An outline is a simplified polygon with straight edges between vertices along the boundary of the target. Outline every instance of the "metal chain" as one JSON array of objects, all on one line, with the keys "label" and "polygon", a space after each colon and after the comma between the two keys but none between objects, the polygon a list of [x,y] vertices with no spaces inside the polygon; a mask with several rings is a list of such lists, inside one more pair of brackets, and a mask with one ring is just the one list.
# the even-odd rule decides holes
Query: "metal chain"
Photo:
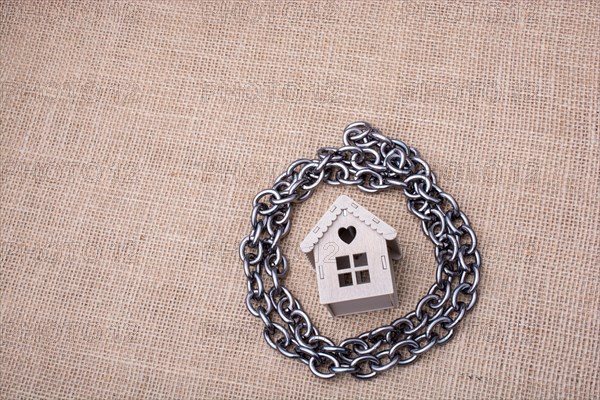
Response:
[{"label": "metal chain", "polygon": [[[249,312],[264,323],[263,336],[268,345],[285,356],[305,363],[314,375],[325,379],[347,373],[357,378],[368,379],[397,365],[411,364],[421,355],[437,345],[444,345],[453,335],[457,325],[476,302],[481,262],[475,234],[467,218],[453,197],[438,187],[434,173],[415,149],[398,140],[388,138],[365,122],[356,122],[345,128],[343,136],[344,147],[336,148],[320,148],[315,159],[300,159],[295,161],[276,179],[272,188],[261,191],[254,199],[251,220],[252,231],[241,242],[239,250],[247,282],[246,304]],[[423,233],[434,244],[436,264],[436,280],[413,311],[385,325],[336,343],[321,334],[290,291],[283,284],[283,279],[288,271],[288,263],[280,248],[280,242],[290,231],[292,206],[307,200],[322,181],[332,185],[351,185],[370,194],[391,188],[401,188],[406,196],[409,211],[420,219]],[[265,287],[265,278],[272,282],[271,288]]]}]

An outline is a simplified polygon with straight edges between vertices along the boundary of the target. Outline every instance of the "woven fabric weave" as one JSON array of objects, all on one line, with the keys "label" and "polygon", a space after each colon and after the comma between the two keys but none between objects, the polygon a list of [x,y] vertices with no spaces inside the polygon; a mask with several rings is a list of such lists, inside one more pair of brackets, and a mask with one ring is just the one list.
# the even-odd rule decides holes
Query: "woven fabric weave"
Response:
[{"label": "woven fabric weave", "polygon": [[[591,399],[600,397],[600,234],[600,3],[596,1],[415,1],[388,2],[330,1],[160,1],[54,2],[5,0],[0,3],[0,367],[0,398],[325,398],[378,398]],[[360,119],[418,149],[436,173],[441,187],[456,198],[477,231],[483,262],[478,303],[446,346],[433,349],[411,366],[394,369],[367,383],[346,376],[330,381],[317,380],[303,364],[284,358],[262,341],[262,322],[245,309],[246,283],[238,253],[238,242],[248,233],[252,198],[297,158],[313,158],[318,147],[340,146],[343,127]],[[435,280],[434,252],[398,191],[367,195],[354,188],[322,186],[309,201],[294,208],[292,230],[282,245],[291,263],[286,283],[322,333],[339,341],[409,313]],[[319,303],[315,275],[298,245],[339,194],[347,194],[397,230],[403,258],[394,264],[400,308],[333,319]]]}]

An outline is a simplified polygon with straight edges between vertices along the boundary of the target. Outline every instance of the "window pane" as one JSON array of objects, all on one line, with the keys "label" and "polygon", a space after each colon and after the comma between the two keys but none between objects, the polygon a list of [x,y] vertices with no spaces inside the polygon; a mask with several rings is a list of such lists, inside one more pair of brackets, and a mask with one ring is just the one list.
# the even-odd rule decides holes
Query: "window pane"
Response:
[{"label": "window pane", "polygon": [[368,265],[367,261],[367,257],[366,253],[361,253],[353,255],[354,265],[356,267],[366,266]]},{"label": "window pane", "polygon": [[351,273],[343,273],[338,275],[339,282],[339,286],[341,287],[350,286],[354,283],[352,281],[352,277]]},{"label": "window pane", "polygon": [[350,263],[349,256],[343,256],[339,257],[336,257],[336,261],[337,269],[340,270],[350,268]]},{"label": "window pane", "polygon": [[370,282],[370,278],[369,271],[367,270],[363,270],[361,271],[357,271],[356,274],[357,284],[363,284],[368,283]]}]

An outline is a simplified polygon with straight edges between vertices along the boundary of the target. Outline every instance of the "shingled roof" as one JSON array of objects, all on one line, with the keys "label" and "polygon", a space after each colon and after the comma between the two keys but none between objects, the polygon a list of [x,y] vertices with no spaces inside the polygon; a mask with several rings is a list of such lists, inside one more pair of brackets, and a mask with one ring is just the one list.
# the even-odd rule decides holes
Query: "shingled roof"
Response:
[{"label": "shingled roof", "polygon": [[309,253],[313,250],[315,245],[338,217],[345,210],[357,218],[382,236],[387,240],[394,240],[397,234],[396,230],[382,221],[373,214],[346,195],[341,195],[334,203],[305,238],[300,245],[301,250],[305,253]]}]

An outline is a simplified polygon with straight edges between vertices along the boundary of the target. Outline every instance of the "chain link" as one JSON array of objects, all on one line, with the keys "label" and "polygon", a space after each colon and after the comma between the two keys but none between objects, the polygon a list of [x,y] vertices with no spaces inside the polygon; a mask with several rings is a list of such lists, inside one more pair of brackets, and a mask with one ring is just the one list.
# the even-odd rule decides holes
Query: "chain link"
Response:
[{"label": "chain link", "polygon": [[[313,374],[321,378],[331,378],[337,375],[348,374],[361,379],[368,379],[397,365],[411,364],[421,355],[437,345],[443,345],[453,336],[456,326],[476,303],[481,263],[475,233],[467,218],[453,197],[438,187],[434,173],[415,149],[398,140],[388,138],[365,122],[355,122],[344,129],[342,148],[320,148],[315,160],[303,159],[294,161],[275,181],[273,187],[259,192],[254,199],[251,220],[252,231],[241,242],[239,251],[247,281],[246,305],[250,313],[264,323],[263,336],[268,345],[285,356],[305,363]],[[423,233],[434,245],[437,266],[435,282],[413,311],[390,323],[336,344],[331,339],[320,335],[316,327],[289,290],[282,283],[288,271],[288,262],[278,243],[289,234],[291,226],[290,218],[293,205],[307,200],[322,181],[332,185],[350,185],[368,193],[373,193],[392,188],[401,188],[406,196],[408,210],[420,219]],[[265,279],[271,279],[271,288],[265,287]]]}]

